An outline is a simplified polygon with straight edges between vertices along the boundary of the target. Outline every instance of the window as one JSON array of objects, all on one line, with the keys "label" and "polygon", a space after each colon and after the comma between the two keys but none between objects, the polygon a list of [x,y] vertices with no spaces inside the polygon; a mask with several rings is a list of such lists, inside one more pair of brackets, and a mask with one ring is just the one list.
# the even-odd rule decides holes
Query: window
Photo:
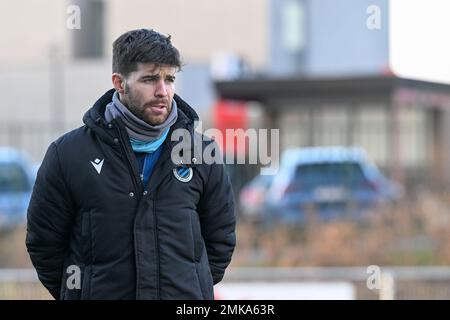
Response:
[{"label": "window", "polygon": [[0,163],[0,192],[28,192],[31,188],[30,183],[26,174],[23,168],[19,164],[13,163]]},{"label": "window", "polygon": [[304,3],[297,0],[287,0],[283,3],[282,10],[282,44],[286,51],[292,53],[296,53],[300,51],[304,48],[306,42],[304,28]]},{"label": "window", "polygon": [[80,29],[75,29],[70,31],[72,38],[72,49],[73,57],[77,59],[92,58],[101,58],[104,54],[104,3],[100,0],[79,0],[74,3],[80,7],[80,12],[81,22]]}]

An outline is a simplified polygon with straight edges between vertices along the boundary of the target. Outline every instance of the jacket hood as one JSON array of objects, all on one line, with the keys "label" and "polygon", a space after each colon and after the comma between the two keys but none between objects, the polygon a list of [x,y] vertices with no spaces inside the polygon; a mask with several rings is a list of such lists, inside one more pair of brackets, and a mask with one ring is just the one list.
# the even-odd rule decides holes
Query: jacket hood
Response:
[{"label": "jacket hood", "polygon": [[[98,99],[90,109],[84,114],[83,119],[84,124],[95,132],[104,140],[113,144],[113,136],[104,129],[106,123],[104,115],[105,113],[106,107],[112,100],[115,89],[110,89]],[[175,94],[173,99],[176,101],[178,110],[178,118],[172,128],[183,127],[187,128],[193,134],[196,123],[199,119],[198,115],[195,110],[186,103],[182,98]]]}]

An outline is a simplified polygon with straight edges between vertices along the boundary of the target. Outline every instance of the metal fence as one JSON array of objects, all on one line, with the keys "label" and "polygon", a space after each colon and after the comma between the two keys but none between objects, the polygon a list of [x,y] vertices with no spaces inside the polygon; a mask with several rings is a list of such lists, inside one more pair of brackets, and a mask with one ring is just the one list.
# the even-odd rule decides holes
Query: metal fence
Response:
[{"label": "metal fence", "polygon": [[[367,267],[309,267],[287,268],[230,268],[221,284],[224,286],[232,284],[241,284],[249,286],[254,283],[263,283],[268,291],[272,287],[285,285],[289,287],[293,284],[314,284],[318,286],[322,284],[345,283],[353,286],[354,299],[396,299],[400,300],[409,299],[450,299],[450,267],[431,266],[427,267],[379,267],[375,268]],[[40,283],[34,269],[0,269],[0,299],[53,299]],[[376,280],[378,275],[370,270],[381,271],[378,285]],[[253,298],[248,295],[248,299]],[[278,299],[274,295],[273,299]]]},{"label": "metal fence", "polygon": [[36,273],[34,269],[0,269],[0,300],[45,300],[52,299],[52,297],[39,281]]},{"label": "metal fence", "polygon": [[[343,282],[352,284],[355,292],[354,299],[360,300],[375,299],[393,299],[397,300],[414,299],[450,299],[450,267],[433,266],[427,267],[380,267],[375,266],[374,270],[368,267],[310,267],[288,268],[236,268],[229,271],[226,277],[226,282],[251,282],[262,281],[270,283],[288,283],[311,282],[328,283]],[[377,269],[380,273],[376,274]]]},{"label": "metal fence", "polygon": [[49,144],[63,134],[66,130],[70,130],[80,126],[80,124],[74,124],[74,126],[53,124],[50,123],[22,121],[24,122],[0,122],[0,146],[7,146],[19,149],[25,152],[30,156],[31,160],[38,162],[42,159]]}]

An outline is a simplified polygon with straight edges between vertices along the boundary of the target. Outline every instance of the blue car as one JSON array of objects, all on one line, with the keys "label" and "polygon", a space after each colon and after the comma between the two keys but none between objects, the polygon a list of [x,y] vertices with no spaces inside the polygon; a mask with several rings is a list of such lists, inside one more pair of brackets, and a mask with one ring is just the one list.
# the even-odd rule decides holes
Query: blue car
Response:
[{"label": "blue car", "polygon": [[26,225],[26,215],[27,209],[31,195],[32,187],[34,183],[35,174],[33,168],[23,153],[15,149],[7,147],[0,147],[0,230],[9,229],[18,226]]},{"label": "blue car", "polygon": [[317,218],[323,221],[328,221],[346,218],[356,220],[367,217],[375,209],[398,200],[402,194],[402,189],[392,181],[388,180],[370,160],[362,149],[353,147],[311,147],[299,149],[289,149],[282,155],[281,164],[279,172],[274,178],[266,200],[265,220],[292,223],[303,223],[309,218]]},{"label": "blue car", "polygon": [[272,183],[273,179],[273,175],[259,175],[255,177],[243,187],[239,195],[239,205],[240,213],[245,220],[252,221],[259,221],[261,218],[261,214],[264,210],[268,191]]}]

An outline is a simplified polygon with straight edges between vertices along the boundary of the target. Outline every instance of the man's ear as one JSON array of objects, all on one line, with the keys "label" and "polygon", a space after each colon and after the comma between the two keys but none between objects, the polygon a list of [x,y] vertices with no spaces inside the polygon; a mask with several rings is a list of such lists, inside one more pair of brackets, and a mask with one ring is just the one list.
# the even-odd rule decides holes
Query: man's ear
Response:
[{"label": "man's ear", "polygon": [[123,94],[124,94],[125,88],[124,90],[125,84],[125,83],[124,79],[122,75],[118,73],[113,73],[112,76],[112,82],[114,87],[118,93]]}]

